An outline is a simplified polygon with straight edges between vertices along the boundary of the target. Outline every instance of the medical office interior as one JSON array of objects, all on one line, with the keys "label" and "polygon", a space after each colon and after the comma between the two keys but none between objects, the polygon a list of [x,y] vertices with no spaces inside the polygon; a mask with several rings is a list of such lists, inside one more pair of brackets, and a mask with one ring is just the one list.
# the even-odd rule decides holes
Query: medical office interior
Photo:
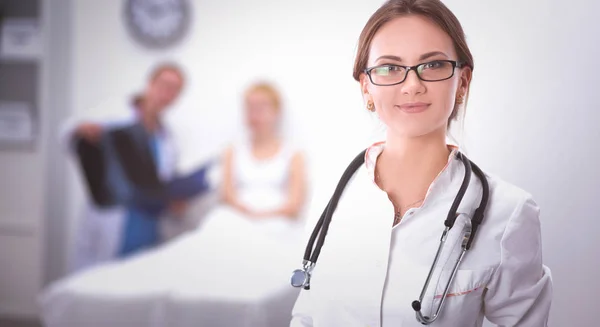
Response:
[{"label": "medical office interior", "polygon": [[[220,202],[218,193],[223,182],[223,155],[229,144],[245,137],[244,97],[248,88],[262,81],[274,86],[281,96],[280,131],[304,155],[306,188],[298,228],[304,233],[326,203],[347,164],[364,148],[383,138],[385,131],[375,115],[366,110],[358,83],[352,79],[352,69],[360,30],[383,1],[193,0],[182,1],[118,0],[0,0],[0,257],[0,327],[43,326],[110,326],[156,326],[156,321],[168,321],[168,326],[197,326],[199,321],[210,321],[207,326],[276,326],[289,317],[296,290],[288,282],[293,269],[301,267],[303,243],[284,253],[284,259],[260,260],[260,272],[266,277],[242,283],[235,273],[236,263],[227,264],[221,275],[197,277],[204,271],[202,255],[226,256],[227,249],[209,248],[212,243],[191,237]],[[443,0],[463,24],[476,64],[466,113],[452,129],[452,137],[478,166],[530,192],[541,208],[544,264],[551,268],[554,288],[549,326],[597,326],[596,300],[600,287],[598,199],[600,192],[600,101],[598,97],[600,45],[600,2],[591,0],[506,0]],[[159,245],[155,255],[134,257],[117,266],[95,267],[84,273],[72,272],[73,253],[89,193],[78,162],[60,137],[68,120],[94,111],[109,114],[146,86],[152,69],[162,62],[176,63],[185,75],[183,89],[164,116],[179,154],[173,168],[180,175],[191,174],[211,162],[205,177],[210,189],[200,196],[189,198],[180,215],[159,227],[171,236]],[[268,252],[276,243],[263,243],[256,250]],[[152,43],[153,36],[170,41]],[[239,235],[239,245],[250,241]]]}]

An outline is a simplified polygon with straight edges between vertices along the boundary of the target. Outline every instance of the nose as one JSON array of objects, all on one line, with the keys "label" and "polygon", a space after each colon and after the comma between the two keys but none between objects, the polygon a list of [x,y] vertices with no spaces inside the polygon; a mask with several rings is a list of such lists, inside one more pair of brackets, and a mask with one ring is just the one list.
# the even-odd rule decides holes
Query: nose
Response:
[{"label": "nose", "polygon": [[404,82],[400,84],[402,93],[407,95],[418,94],[423,93],[425,88],[422,80],[420,80],[417,74],[417,70],[411,69],[408,73]]}]

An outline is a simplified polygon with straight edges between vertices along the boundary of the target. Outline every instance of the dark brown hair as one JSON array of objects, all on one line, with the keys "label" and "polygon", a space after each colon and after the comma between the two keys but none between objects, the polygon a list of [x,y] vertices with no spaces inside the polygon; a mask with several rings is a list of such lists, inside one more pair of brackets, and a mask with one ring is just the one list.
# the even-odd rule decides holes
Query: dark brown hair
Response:
[{"label": "dark brown hair", "polygon": [[[411,15],[419,15],[427,18],[433,22],[449,35],[453,42],[458,57],[458,61],[474,70],[474,64],[473,57],[467,44],[465,35],[461,25],[456,16],[439,0],[388,0],[369,19],[362,31],[359,39],[357,55],[355,60],[354,67],[353,76],[356,81],[360,81],[360,76],[367,67],[370,49],[373,38],[380,28],[388,22],[396,18]],[[457,116],[457,108],[456,106],[450,118],[451,121]]]},{"label": "dark brown hair", "polygon": [[178,75],[182,83],[185,82],[185,77],[182,68],[178,65],[174,63],[170,62],[164,62],[155,66],[152,70],[150,74],[150,81],[154,81],[162,73],[166,71],[170,71],[173,72]]},{"label": "dark brown hair", "polygon": [[[170,62],[163,62],[158,64],[152,68],[148,77],[148,83],[150,84],[156,80],[163,72],[170,71],[176,74],[179,78],[183,86],[185,81],[185,77],[182,69],[177,64]],[[145,96],[143,92],[138,93],[140,94],[134,95],[132,101],[134,106],[140,107],[143,101]]]}]

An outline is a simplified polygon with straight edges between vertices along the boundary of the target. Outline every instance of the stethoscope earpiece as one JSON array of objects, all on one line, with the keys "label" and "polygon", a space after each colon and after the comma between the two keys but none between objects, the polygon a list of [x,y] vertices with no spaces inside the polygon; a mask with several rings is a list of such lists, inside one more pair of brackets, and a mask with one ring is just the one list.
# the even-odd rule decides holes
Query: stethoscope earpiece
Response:
[{"label": "stethoscope earpiece", "polygon": [[420,311],[421,309],[421,305],[420,301],[416,300],[412,302],[412,308],[416,311]]}]

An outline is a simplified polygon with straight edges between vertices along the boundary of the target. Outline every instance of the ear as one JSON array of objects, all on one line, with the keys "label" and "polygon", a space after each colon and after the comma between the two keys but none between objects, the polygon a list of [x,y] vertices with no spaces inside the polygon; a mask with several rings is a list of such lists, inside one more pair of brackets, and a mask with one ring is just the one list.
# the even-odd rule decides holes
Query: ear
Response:
[{"label": "ear", "polygon": [[469,67],[465,67],[461,69],[459,83],[457,93],[462,95],[465,97],[469,89],[470,84],[472,77],[472,69]]},{"label": "ear", "polygon": [[359,79],[364,102],[365,104],[369,102],[367,101],[372,101],[372,98],[369,92],[368,88],[370,84],[369,78],[366,73],[361,73]]}]

